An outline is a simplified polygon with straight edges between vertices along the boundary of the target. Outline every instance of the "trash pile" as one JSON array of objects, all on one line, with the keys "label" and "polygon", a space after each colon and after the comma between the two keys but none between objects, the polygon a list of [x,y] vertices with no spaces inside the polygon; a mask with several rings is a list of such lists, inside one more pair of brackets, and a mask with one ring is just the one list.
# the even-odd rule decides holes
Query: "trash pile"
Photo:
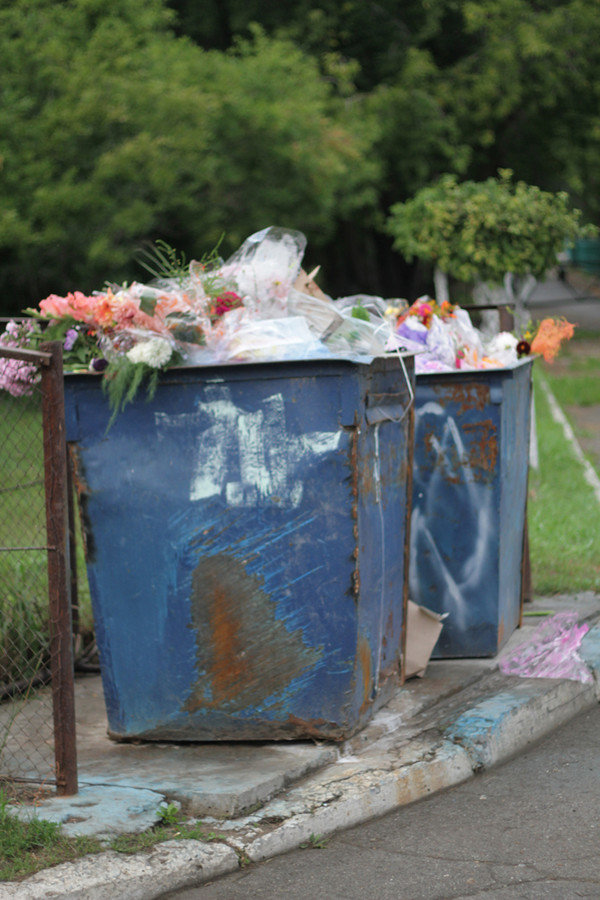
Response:
[{"label": "trash pile", "polygon": [[553,615],[540,624],[535,630],[529,640],[522,644],[511,654],[502,658],[499,663],[500,670],[505,674],[523,677],[557,678],[579,681],[583,683],[593,683],[593,675],[578,652],[583,640],[590,627],[587,623],[579,624],[576,612],[567,611]]},{"label": "trash pile", "polygon": [[[104,372],[107,379],[127,387],[144,375],[175,365],[211,365],[237,362],[323,358],[347,358],[359,361],[404,350],[415,354],[416,373],[512,366],[520,356],[536,351],[535,340],[520,339],[506,332],[487,338],[473,326],[467,310],[445,302],[440,306],[426,296],[410,305],[405,301],[362,295],[333,299],[322,292],[314,280],[318,269],[308,275],[301,267],[307,240],[301,232],[272,226],[250,236],[226,262],[213,254],[201,261],[184,262],[166,243],[155,252],[151,283],[113,284],[88,296],[76,290],[65,297],[51,295],[40,302],[38,309],[28,309],[35,326],[13,327],[0,337],[0,344],[33,347],[42,340],[61,340],[66,370]],[[0,386],[12,392],[23,393],[32,374],[25,364],[0,359]],[[573,332],[569,323],[553,323],[550,338],[556,344],[558,324],[562,330],[559,342]]]},{"label": "trash pile", "polygon": [[531,349],[530,344],[509,332],[503,332],[487,338],[472,323],[468,311],[445,301],[439,307],[436,302],[427,297],[418,299],[407,311],[398,310],[395,332],[391,345],[401,347],[414,353],[417,373],[430,372],[443,372],[508,367],[515,364],[520,356],[528,355]]}]

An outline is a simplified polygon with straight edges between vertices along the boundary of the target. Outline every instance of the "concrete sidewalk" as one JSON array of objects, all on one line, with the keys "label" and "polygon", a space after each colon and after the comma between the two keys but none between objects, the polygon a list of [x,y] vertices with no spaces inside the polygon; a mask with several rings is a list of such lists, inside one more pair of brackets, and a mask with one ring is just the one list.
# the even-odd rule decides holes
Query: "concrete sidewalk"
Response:
[{"label": "concrete sidewalk", "polygon": [[[108,739],[99,678],[79,679],[77,686],[79,775],[80,793],[74,798],[47,797],[33,807],[19,806],[19,815],[61,821],[65,834],[92,834],[108,839],[119,833],[147,831],[157,820],[160,802],[177,800],[186,814],[200,819],[208,832],[217,832],[222,842],[172,841],[157,845],[152,851],[127,857],[111,851],[43,871],[19,884],[0,884],[0,897],[41,898],[151,898],[231,872],[246,861],[258,861],[300,846],[314,835],[326,835],[364,821],[462,781],[516,753],[600,699],[600,595],[582,594],[577,596],[542,598],[526,605],[524,623],[495,660],[432,661],[424,678],[410,680],[374,718],[368,727],[342,745],[311,742],[223,744],[118,744]],[[538,613],[573,610],[591,626],[582,646],[582,656],[595,677],[593,683],[507,676],[498,671],[498,660],[529,639],[543,618]]]},{"label": "concrete sidewalk", "polygon": [[534,321],[547,317],[563,316],[580,329],[597,330],[600,326],[600,280],[592,276],[574,270],[567,273],[567,279],[563,280],[550,273],[547,278],[538,282],[526,304],[526,310]]}]

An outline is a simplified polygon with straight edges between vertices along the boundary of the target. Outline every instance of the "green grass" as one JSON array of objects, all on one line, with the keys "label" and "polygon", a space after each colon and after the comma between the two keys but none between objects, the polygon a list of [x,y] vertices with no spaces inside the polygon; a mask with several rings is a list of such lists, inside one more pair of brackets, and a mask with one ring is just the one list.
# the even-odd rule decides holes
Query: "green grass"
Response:
[{"label": "green grass", "polygon": [[[539,389],[535,391],[536,403],[536,416],[540,462],[539,472],[531,472],[528,513],[533,585],[535,594],[566,593],[585,590],[600,591],[600,504],[583,475],[583,469],[564,436],[561,426],[554,422],[545,394]],[[564,394],[570,392],[568,386],[563,385]],[[552,391],[557,383],[553,378]]]},{"label": "green grass", "polygon": [[[596,369],[596,374],[568,374],[554,375],[550,372],[546,372],[546,379],[561,406],[583,406],[600,405],[600,360],[590,359],[581,362],[590,363],[589,370]],[[577,365],[571,371],[577,372]]]},{"label": "green grass", "polygon": [[[589,372],[596,373],[600,372],[600,358],[585,356],[575,356],[571,354],[566,355],[566,361],[571,372],[577,372],[587,373]],[[547,372],[551,377],[551,369]]]},{"label": "green grass", "polygon": [[[13,398],[3,390],[0,394],[0,459],[2,463],[2,477],[0,481],[0,685],[29,679],[48,664],[48,605],[47,554],[44,549],[12,549],[17,548],[43,548],[46,544],[42,418],[39,396]],[[81,631],[91,631],[92,617],[81,540],[78,547],[78,561]]]},{"label": "green grass", "polygon": [[[42,547],[46,544],[44,495],[43,440],[39,397],[13,398],[2,391],[0,398],[0,456],[3,474],[0,489],[0,548],[27,547]],[[0,549],[0,684],[29,679],[48,662],[48,632],[46,551],[27,549],[20,550]]]},{"label": "green grass", "polygon": [[36,818],[23,822],[8,812],[6,795],[0,790],[0,881],[7,881],[20,879],[40,870],[87,854],[100,852],[103,848],[99,841],[89,838],[68,838],[62,835],[59,825]]},{"label": "green grass", "polygon": [[0,788],[0,881],[13,881],[22,879],[36,872],[58,864],[109,849],[127,855],[151,850],[156,844],[169,840],[197,840],[203,842],[216,842],[224,840],[223,836],[215,832],[205,830],[201,822],[176,821],[169,824],[159,824],[143,834],[125,834],[117,836],[107,845],[94,838],[81,837],[71,838],[62,834],[60,825],[34,817],[27,821],[22,821],[8,811],[8,793]]},{"label": "green grass", "polygon": [[169,840],[195,840],[206,843],[221,842],[225,840],[224,836],[216,832],[205,830],[201,822],[190,824],[184,822],[176,825],[157,825],[149,831],[139,834],[125,834],[117,837],[111,841],[110,849],[123,854],[131,855],[151,849],[157,844]]}]

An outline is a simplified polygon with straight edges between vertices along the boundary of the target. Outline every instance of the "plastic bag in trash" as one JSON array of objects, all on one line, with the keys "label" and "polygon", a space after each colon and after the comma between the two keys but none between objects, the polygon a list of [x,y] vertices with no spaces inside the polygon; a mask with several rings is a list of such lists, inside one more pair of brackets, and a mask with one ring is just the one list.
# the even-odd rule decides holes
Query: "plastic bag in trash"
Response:
[{"label": "plastic bag in trash", "polygon": [[505,674],[516,675],[524,677],[557,678],[580,681],[584,683],[593,682],[593,676],[577,652],[583,638],[589,629],[587,624],[578,624],[576,612],[564,612],[555,615],[547,619],[536,629],[528,642],[521,645],[512,653],[500,659],[499,668]]},{"label": "plastic bag in trash", "polygon": [[319,338],[325,337],[343,322],[343,318],[330,300],[309,295],[292,288],[288,296],[288,316],[301,316],[305,318],[311,331]]},{"label": "plastic bag in trash", "polygon": [[273,318],[286,315],[286,307],[288,294],[299,273],[307,239],[301,232],[272,226],[250,236],[218,271],[224,281],[233,281],[244,300],[244,305],[249,308],[260,318]]},{"label": "plastic bag in trash", "polygon": [[361,319],[351,318],[343,318],[339,326],[326,337],[325,344],[333,354],[356,356],[378,356],[385,355],[387,342],[390,334],[388,323],[384,322],[378,325]]},{"label": "plastic bag in trash", "polygon": [[224,348],[225,358],[232,359],[261,360],[309,358],[317,353],[322,356],[327,355],[325,348],[312,334],[305,319],[301,317],[289,317],[285,318],[254,320],[250,319],[242,323],[238,321],[237,326]]}]

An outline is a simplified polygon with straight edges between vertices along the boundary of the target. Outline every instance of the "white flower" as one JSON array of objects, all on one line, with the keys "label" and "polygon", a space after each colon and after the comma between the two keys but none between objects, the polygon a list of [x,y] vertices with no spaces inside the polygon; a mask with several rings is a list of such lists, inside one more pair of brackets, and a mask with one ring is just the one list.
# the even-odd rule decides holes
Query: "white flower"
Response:
[{"label": "white flower", "polygon": [[498,352],[515,350],[519,339],[509,332],[501,332],[495,336],[488,345],[488,352],[492,354]]},{"label": "white flower", "polygon": [[139,363],[143,363],[153,368],[161,368],[168,362],[172,354],[172,348],[168,341],[162,338],[154,338],[149,340],[138,343],[128,351],[126,355],[130,362],[135,364]]},{"label": "white flower", "polygon": [[517,363],[517,355],[516,348],[518,340],[514,335],[508,332],[501,332],[494,337],[484,348],[487,355],[497,363],[502,366],[511,366]]}]

